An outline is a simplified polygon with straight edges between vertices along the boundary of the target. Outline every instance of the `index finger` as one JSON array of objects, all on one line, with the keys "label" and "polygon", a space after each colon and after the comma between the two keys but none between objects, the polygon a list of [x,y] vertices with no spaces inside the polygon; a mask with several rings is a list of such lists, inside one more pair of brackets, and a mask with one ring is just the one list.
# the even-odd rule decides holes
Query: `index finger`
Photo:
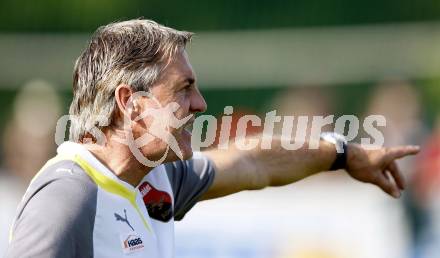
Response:
[{"label": "index finger", "polygon": [[407,146],[403,146],[393,147],[388,149],[387,153],[389,160],[392,160],[399,159],[406,156],[410,155],[414,155],[418,153],[420,151],[420,147],[418,146],[413,146],[409,145]]}]

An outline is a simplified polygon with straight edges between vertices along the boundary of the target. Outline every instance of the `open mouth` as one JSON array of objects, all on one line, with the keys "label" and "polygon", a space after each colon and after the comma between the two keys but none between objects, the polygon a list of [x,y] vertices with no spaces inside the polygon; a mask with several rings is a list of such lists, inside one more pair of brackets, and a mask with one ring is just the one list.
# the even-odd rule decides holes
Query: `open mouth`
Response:
[{"label": "open mouth", "polygon": [[184,127],[184,131],[185,129],[186,131],[191,133],[193,129],[193,121],[189,122],[191,123],[187,123]]},{"label": "open mouth", "polygon": [[193,125],[195,120],[194,114],[191,119],[183,126],[182,125],[182,129],[190,133],[191,133],[193,129]]}]

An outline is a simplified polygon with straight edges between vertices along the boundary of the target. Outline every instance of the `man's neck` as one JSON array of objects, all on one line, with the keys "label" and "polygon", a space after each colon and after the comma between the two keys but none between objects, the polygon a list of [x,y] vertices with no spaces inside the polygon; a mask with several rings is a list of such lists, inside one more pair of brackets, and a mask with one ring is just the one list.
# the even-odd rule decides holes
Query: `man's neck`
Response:
[{"label": "man's neck", "polygon": [[134,187],[137,187],[141,181],[152,169],[141,164],[132,154],[127,146],[117,142],[113,141],[108,141],[106,145],[90,144],[84,144],[83,146],[88,150],[103,164],[113,173],[120,179],[128,183]]}]

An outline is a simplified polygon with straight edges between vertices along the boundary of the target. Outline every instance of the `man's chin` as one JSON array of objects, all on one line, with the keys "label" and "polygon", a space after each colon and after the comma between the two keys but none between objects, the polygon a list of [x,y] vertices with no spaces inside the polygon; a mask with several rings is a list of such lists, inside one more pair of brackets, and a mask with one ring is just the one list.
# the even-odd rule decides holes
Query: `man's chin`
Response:
[{"label": "man's chin", "polygon": [[183,158],[184,160],[189,159],[193,156],[193,152],[191,144],[191,136],[192,138],[191,132],[185,129],[184,129],[182,133],[182,137],[183,143],[181,147],[182,155],[183,153]]},{"label": "man's chin", "polygon": [[180,160],[187,160],[193,157],[193,151],[191,145],[191,133],[185,130],[184,129],[181,133],[179,138],[175,137],[178,141],[179,148],[178,149],[180,152],[179,156],[171,147],[169,150],[166,160],[166,162],[172,162]]},{"label": "man's chin", "polygon": [[193,154],[193,153],[192,149],[191,151],[185,152],[183,155],[183,160],[187,160],[192,158]]},{"label": "man's chin", "polygon": [[182,156],[180,157],[172,150],[170,149],[166,159],[166,162],[172,162],[180,160],[187,160],[193,157],[193,152],[191,148],[187,148],[183,147],[184,148],[180,148]]}]

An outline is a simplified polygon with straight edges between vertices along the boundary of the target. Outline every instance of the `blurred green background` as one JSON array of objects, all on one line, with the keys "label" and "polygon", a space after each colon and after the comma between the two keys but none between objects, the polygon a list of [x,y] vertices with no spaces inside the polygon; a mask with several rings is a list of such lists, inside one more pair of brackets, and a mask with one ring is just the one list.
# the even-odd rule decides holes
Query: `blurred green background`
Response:
[{"label": "blurred green background", "polygon": [[439,19],[440,3],[434,0],[411,1],[407,0],[400,1],[396,0],[382,1],[378,0],[364,1],[337,0],[321,1],[313,1],[299,0],[291,1],[283,0],[239,1],[198,1],[194,0],[182,1],[102,0],[89,1],[85,0],[71,1],[60,1],[2,0],[0,4],[0,31],[5,32],[32,32],[36,33],[47,32],[93,32],[97,26],[118,20],[143,16],[157,21],[163,24],[186,30],[195,31],[239,30],[300,27],[352,25],[428,21],[435,21]]},{"label": "blurred green background", "polygon": [[[156,1],[133,0],[59,1],[1,0],[0,5],[0,31],[1,53],[7,52],[11,55],[24,59],[19,54],[21,48],[14,48],[9,44],[15,40],[14,35],[50,35],[57,34],[67,38],[71,35],[83,35],[84,40],[99,26],[115,21],[140,17],[152,19],[162,24],[184,30],[193,31],[197,33],[233,31],[250,31],[254,32],[285,29],[292,30],[297,29],[336,27],[350,27],[357,31],[359,25],[377,26],[421,23],[438,29],[437,23],[440,18],[440,2],[432,0],[414,1],[381,1],[377,0],[367,1],[334,0],[326,1],[287,1],[283,0],[259,1]],[[205,84],[201,83],[201,87],[208,100],[210,113],[216,114],[221,113],[224,104],[216,105],[218,89],[229,98],[232,104],[237,102],[254,107],[259,111],[267,110],[263,104],[280,89],[293,85],[286,83],[279,83],[254,86],[250,83],[239,83],[225,90],[220,83]],[[360,112],[363,104],[349,96],[367,95],[378,78],[363,78],[358,80],[349,80],[342,83],[326,83],[333,86],[329,92],[338,98],[338,92],[345,92],[349,97],[343,96],[337,100],[341,112],[351,111]],[[427,76],[423,75],[409,76],[404,75],[404,80],[411,80],[421,93],[426,106],[425,119],[431,126],[438,108],[436,103],[440,96],[440,92],[437,88],[438,76],[432,73]],[[16,89],[32,78],[26,76],[13,80],[0,80],[1,100],[3,108],[0,112],[0,121],[7,121],[7,117]],[[61,85],[56,85],[67,105],[70,97],[69,79],[68,75]],[[78,54],[81,47],[85,45],[85,41],[72,47],[72,52]],[[246,89],[242,94],[251,94],[253,98],[242,98],[237,87]],[[4,59],[0,63],[0,68],[5,68],[12,63]],[[58,73],[56,63],[53,67],[49,62],[50,73]],[[45,79],[42,75],[35,72],[34,77]],[[226,91],[238,91],[233,95],[226,93]],[[66,62],[72,66],[73,59]],[[198,35],[194,43],[197,48]],[[37,62],[48,62],[44,59]]]},{"label": "blurred green background", "polygon": [[[426,251],[431,245],[440,246],[440,230],[429,231],[440,217],[440,211],[432,211],[436,197],[426,195],[428,182],[440,181],[437,166],[425,167],[438,158],[436,144],[429,146],[430,142],[438,143],[440,100],[440,1],[432,0],[411,1],[407,0],[369,1],[335,0],[322,1],[296,0],[224,1],[220,0],[206,1],[97,0],[93,1],[17,0],[0,0],[0,132],[2,175],[18,177],[17,197],[21,195],[32,175],[55,150],[52,131],[46,135],[29,133],[36,139],[30,142],[22,141],[20,130],[33,129],[42,121],[54,129],[56,119],[67,113],[71,97],[71,77],[74,61],[96,28],[111,22],[142,17],[182,30],[193,31],[196,35],[188,50],[199,79],[199,86],[208,103],[208,114],[221,115],[225,105],[232,105],[237,115],[252,113],[263,114],[277,108],[281,113],[298,115],[353,114],[363,117],[368,114],[384,114],[389,122],[383,131],[387,144],[420,144],[433,152],[404,164],[411,185],[408,195],[398,205],[405,222],[384,233],[380,239],[390,240],[403,229],[407,243],[399,246],[402,252],[380,251],[372,254],[360,251],[358,257],[390,257],[433,258],[440,250]],[[268,257],[258,244],[250,245],[250,250],[260,250],[259,254],[251,252],[244,254],[230,242],[224,244],[237,252],[226,253],[214,244],[208,253],[197,253],[198,248],[188,249],[188,243],[177,245],[181,252],[178,257]],[[43,90],[52,89],[57,98],[40,98],[34,90],[42,85]],[[37,112],[31,115],[36,119],[24,124],[19,115],[32,110]],[[378,211],[388,212],[388,208],[397,203],[390,204],[380,198]],[[296,255],[275,257],[351,257],[355,256]],[[357,212],[348,204],[341,207],[349,217]],[[192,226],[179,237],[185,240],[191,239]],[[0,204],[6,191],[0,180]],[[320,207],[322,200],[308,200]],[[0,257],[4,247],[0,233]],[[38,101],[48,104],[37,109]],[[357,196],[352,191],[343,196]],[[42,119],[51,115],[55,118],[47,120]],[[7,215],[3,224],[9,224]],[[330,218],[332,211],[325,210]],[[242,233],[247,237],[254,234]],[[314,223],[310,220],[303,223]]]}]

